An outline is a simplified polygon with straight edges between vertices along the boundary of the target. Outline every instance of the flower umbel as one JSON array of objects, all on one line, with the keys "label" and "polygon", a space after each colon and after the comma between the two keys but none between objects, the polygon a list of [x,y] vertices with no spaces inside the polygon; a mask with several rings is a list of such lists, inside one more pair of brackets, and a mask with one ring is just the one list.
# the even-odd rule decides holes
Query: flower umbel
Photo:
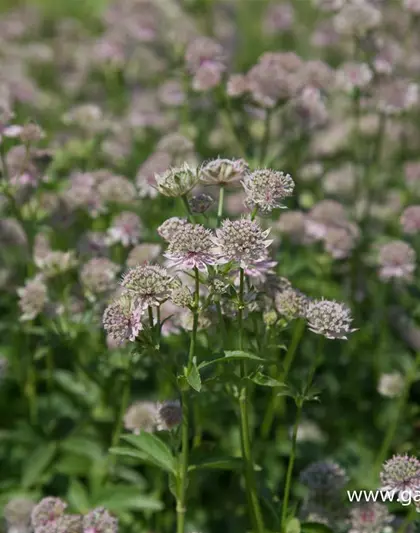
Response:
[{"label": "flower umbel", "polygon": [[173,278],[163,266],[146,264],[137,266],[129,270],[125,273],[121,282],[122,287],[126,289],[137,299],[141,301],[144,306],[153,305],[160,305],[163,301],[169,297],[172,286]]},{"label": "flower umbel", "polygon": [[123,296],[111,303],[105,310],[103,316],[103,325],[110,338],[114,340],[119,344],[123,344],[126,340],[134,341],[142,328],[141,319],[145,309],[144,305],[131,298],[127,294]]},{"label": "flower umbel", "polygon": [[400,493],[406,491],[416,491],[420,490],[420,462],[416,457],[405,455],[395,455],[383,464],[381,473],[380,474],[381,486],[382,484],[381,490],[396,491],[394,492]]},{"label": "flower umbel", "polygon": [[234,262],[239,264],[241,268],[246,268],[263,259],[266,259],[267,254],[266,250],[273,240],[266,240],[270,230],[263,230],[260,225],[256,222],[246,218],[234,221],[227,219],[222,222],[222,227],[216,230],[216,236],[214,240],[220,263]]},{"label": "flower umbel", "polygon": [[246,204],[250,206],[257,206],[262,212],[270,212],[275,208],[284,208],[281,201],[287,197],[292,195],[294,188],[294,182],[290,175],[282,172],[268,169],[261,169],[253,172],[246,177],[242,182],[246,195]]},{"label": "flower umbel", "polygon": [[192,168],[186,163],[180,167],[175,167],[171,168],[162,174],[155,174],[156,186],[159,192],[165,196],[174,197],[182,197],[192,190],[198,180],[198,175],[196,170]]},{"label": "flower umbel", "polygon": [[324,336],[329,339],[342,339],[347,340],[347,335],[357,330],[351,327],[352,318],[350,310],[343,304],[335,301],[331,301],[322,299],[313,301],[309,303],[306,312],[306,316],[310,331]]},{"label": "flower umbel", "polygon": [[214,246],[212,238],[212,231],[201,225],[185,224],[180,230],[175,232],[170,239],[167,251],[164,255],[168,260],[167,267],[174,268],[178,268],[182,270],[190,270],[197,268],[201,271],[207,271],[207,266],[216,264],[216,257],[213,250]]}]

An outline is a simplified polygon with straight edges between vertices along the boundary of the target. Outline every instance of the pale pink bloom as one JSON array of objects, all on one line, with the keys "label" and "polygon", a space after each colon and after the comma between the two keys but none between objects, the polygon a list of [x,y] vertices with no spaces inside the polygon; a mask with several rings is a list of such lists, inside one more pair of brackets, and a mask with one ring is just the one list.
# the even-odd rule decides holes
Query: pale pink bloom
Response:
[{"label": "pale pink bloom", "polygon": [[107,244],[111,245],[113,244],[120,243],[125,247],[137,244],[140,240],[142,225],[137,214],[130,212],[123,212],[116,216],[108,230],[108,237]]},{"label": "pale pink bloom", "polygon": [[379,251],[379,257],[378,261],[379,265],[379,276],[382,280],[387,281],[394,278],[409,281],[412,279],[415,270],[416,254],[413,248],[408,244],[402,241],[396,240],[382,246]]},{"label": "pale pink bloom", "polygon": [[401,226],[402,224],[403,229],[406,234],[417,234],[420,230],[420,205],[413,205],[406,208],[402,214],[400,220]]},{"label": "pale pink bloom", "polygon": [[336,82],[338,87],[346,92],[350,92],[356,89],[360,89],[365,88],[369,84],[373,77],[373,73],[367,64],[365,63],[348,62],[341,66],[337,73],[337,78]]}]

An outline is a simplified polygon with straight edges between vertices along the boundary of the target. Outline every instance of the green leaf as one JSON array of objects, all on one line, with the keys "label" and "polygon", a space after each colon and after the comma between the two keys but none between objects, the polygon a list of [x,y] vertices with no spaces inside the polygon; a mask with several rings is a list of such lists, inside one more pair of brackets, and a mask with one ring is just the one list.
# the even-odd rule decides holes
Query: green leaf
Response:
[{"label": "green leaf", "polygon": [[143,431],[140,435],[125,435],[121,437],[123,439],[145,454],[148,461],[169,472],[175,473],[176,462],[169,447],[157,436]]},{"label": "green leaf", "polygon": [[90,508],[90,503],[86,489],[84,485],[78,480],[73,478],[71,482],[70,487],[67,494],[67,499],[72,507],[79,513],[86,513]]},{"label": "green leaf", "polygon": [[155,497],[139,493],[139,488],[135,486],[113,485],[111,486],[107,486],[104,490],[100,492],[95,500],[95,506],[102,506],[116,513],[126,510],[138,510],[159,511],[163,509],[163,503]]},{"label": "green leaf", "polygon": [[185,372],[186,378],[189,384],[192,388],[198,392],[202,391],[201,390],[201,379],[199,371],[197,367],[196,360],[194,357],[193,363],[190,369],[189,370],[185,369]]},{"label": "green leaf", "polygon": [[245,359],[258,361],[265,362],[265,360],[253,354],[241,351],[225,351],[225,357],[222,357],[207,361],[202,362],[198,367],[200,369],[207,367],[211,365],[216,364],[230,362],[237,360],[241,360]]},{"label": "green leaf", "polygon": [[236,351],[226,351],[224,352],[226,357],[228,358],[245,359],[249,359],[253,360],[264,361],[265,360],[251,353],[238,350],[234,350]]},{"label": "green leaf", "polygon": [[130,457],[138,459],[142,461],[142,462],[146,461],[147,463],[148,459],[148,455],[145,453],[139,451],[132,448],[126,447],[114,447],[109,449],[109,452],[117,455]]},{"label": "green leaf", "polygon": [[301,532],[301,528],[300,521],[296,518],[292,518],[287,522],[286,529],[286,533],[299,533]]},{"label": "green leaf", "polygon": [[43,444],[34,451],[27,459],[23,467],[22,488],[27,489],[40,482],[40,478],[45,472],[52,461],[57,449],[57,443],[53,442],[48,444]]},{"label": "green leaf", "polygon": [[305,522],[301,524],[301,532],[304,533],[334,533],[332,532],[334,531],[324,524],[313,522]]},{"label": "green leaf", "polygon": [[200,461],[189,465],[188,471],[210,469],[233,470],[237,469],[241,469],[243,466],[243,461],[241,458],[231,457],[221,457]]},{"label": "green leaf", "polygon": [[257,371],[249,376],[248,379],[255,383],[256,384],[261,386],[274,387],[279,387],[287,389],[287,385],[284,383],[263,374],[259,371]]}]

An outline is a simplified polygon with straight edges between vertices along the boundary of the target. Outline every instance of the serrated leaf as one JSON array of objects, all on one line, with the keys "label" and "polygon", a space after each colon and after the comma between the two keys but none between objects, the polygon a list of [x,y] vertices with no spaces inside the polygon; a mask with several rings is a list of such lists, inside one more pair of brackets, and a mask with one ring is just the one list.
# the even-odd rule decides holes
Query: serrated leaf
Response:
[{"label": "serrated leaf", "polygon": [[287,522],[286,529],[286,533],[299,533],[301,532],[301,528],[300,521],[296,518],[292,518]]},{"label": "serrated leaf", "polygon": [[157,436],[143,431],[140,435],[126,435],[122,436],[122,439],[128,442],[147,456],[148,461],[165,470],[170,472],[175,473],[175,468],[176,462],[169,447]]},{"label": "serrated leaf", "polygon": [[185,371],[186,378],[188,383],[192,388],[198,392],[200,392],[202,387],[200,374],[196,364],[196,360],[194,359],[193,363],[190,369]]},{"label": "serrated leaf", "polygon": [[43,444],[34,451],[27,459],[23,467],[22,487],[26,489],[30,488],[40,481],[40,478],[45,472],[52,461],[57,449],[57,443],[53,442],[48,444]]},{"label": "serrated leaf", "polygon": [[301,532],[304,533],[334,533],[332,532],[334,531],[324,524],[313,522],[305,522],[301,524]]},{"label": "serrated leaf", "polygon": [[287,389],[287,385],[286,384],[275,379],[265,375],[258,371],[249,376],[248,379],[255,383],[256,384],[261,386],[274,387],[284,388]]}]

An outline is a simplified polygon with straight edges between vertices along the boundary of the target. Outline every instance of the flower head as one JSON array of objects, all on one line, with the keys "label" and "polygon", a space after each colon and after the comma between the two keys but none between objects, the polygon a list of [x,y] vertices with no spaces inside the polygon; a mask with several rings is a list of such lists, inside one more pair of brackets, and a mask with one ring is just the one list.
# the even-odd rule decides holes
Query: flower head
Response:
[{"label": "flower head", "polygon": [[160,431],[166,431],[170,430],[179,425],[182,421],[182,410],[180,402],[176,400],[177,401],[166,401],[158,405],[158,422],[157,429]]},{"label": "flower head", "polygon": [[379,266],[379,275],[382,280],[387,281],[394,278],[410,281],[415,269],[416,254],[413,248],[408,244],[403,241],[396,240],[382,246],[379,251],[379,256],[378,260]]},{"label": "flower head", "polygon": [[308,297],[299,291],[291,287],[290,287],[276,293],[275,298],[275,305],[279,314],[290,320],[305,316],[307,306],[309,301]]},{"label": "flower head", "polygon": [[119,266],[114,263],[110,260],[106,258],[93,258],[84,265],[80,273],[80,279],[85,289],[92,294],[103,294],[111,291],[116,288],[116,275],[119,270]]},{"label": "flower head", "polygon": [[332,461],[321,461],[310,464],[301,474],[300,477],[301,482],[305,485],[312,491],[316,493],[333,494],[344,487],[348,483],[348,478],[344,470],[339,465]]},{"label": "flower head", "polygon": [[[57,533],[84,533],[83,528],[83,516],[74,514],[67,514],[63,515],[56,520],[54,532]],[[37,533],[47,533],[44,529],[44,532],[42,530],[37,530]]]},{"label": "flower head", "polygon": [[386,527],[392,522],[393,516],[390,514],[386,505],[376,502],[367,502],[369,503],[359,504],[350,509],[350,522],[351,528],[349,533],[383,533]]},{"label": "flower head", "polygon": [[347,340],[347,334],[354,332],[356,329],[351,328],[352,317],[349,309],[344,304],[334,301],[321,299],[310,302],[306,310],[306,316],[310,331],[324,336],[329,339],[342,339]]},{"label": "flower head", "polygon": [[127,410],[124,416],[124,427],[135,434],[139,434],[142,430],[150,433],[155,431],[158,421],[158,407],[156,403],[147,401],[139,401],[132,404]]},{"label": "flower head", "polygon": [[48,296],[47,287],[43,281],[37,277],[26,281],[25,286],[17,289],[17,291],[19,298],[19,304],[22,314],[20,320],[25,321],[32,320],[42,312],[48,301]]},{"label": "flower head", "polygon": [[416,457],[405,455],[395,455],[383,464],[380,476],[381,483],[382,485],[381,490],[395,491],[395,492],[399,493],[407,491],[416,491],[420,490],[420,462]]},{"label": "flower head", "polygon": [[266,250],[273,240],[266,240],[270,230],[264,231],[258,223],[246,218],[234,221],[227,219],[223,221],[222,227],[216,230],[216,237],[213,239],[216,246],[216,253],[218,254],[220,263],[224,263],[233,262],[238,263],[241,268],[246,268],[266,258],[267,254]]},{"label": "flower head", "polygon": [[173,167],[161,174],[155,174],[156,186],[159,192],[165,196],[174,197],[180,197],[186,195],[196,184],[198,180],[198,176],[196,170],[191,168],[187,163],[180,167]]},{"label": "flower head", "polygon": [[420,230],[420,205],[413,205],[406,208],[402,214],[400,220],[402,226],[405,234],[417,234]]},{"label": "flower head", "polygon": [[46,497],[39,502],[33,509],[31,515],[31,521],[32,525],[35,530],[38,528],[56,520],[63,515],[67,505],[64,501],[59,498],[53,497]]},{"label": "flower head", "polygon": [[145,308],[142,304],[124,294],[123,296],[111,303],[105,310],[103,316],[103,322],[104,328],[107,332],[110,338],[122,345],[126,340],[134,341],[140,331],[143,327],[141,320]]},{"label": "flower head", "polygon": [[200,181],[205,184],[212,185],[219,185],[223,186],[241,181],[249,172],[249,167],[245,160],[241,159],[232,160],[219,158],[207,162],[200,167],[199,174]]},{"label": "flower head", "polygon": [[261,169],[253,172],[247,176],[242,182],[246,195],[246,204],[252,206],[257,206],[262,212],[270,212],[275,208],[284,207],[280,201],[292,195],[294,188],[294,182],[290,175],[282,172],[266,169]]},{"label": "flower head", "polygon": [[213,205],[214,201],[213,197],[205,193],[201,193],[201,194],[191,197],[188,202],[190,207],[191,212],[195,214],[200,214],[205,212]]},{"label": "flower head", "polygon": [[216,264],[216,257],[213,249],[214,247],[211,230],[208,229],[201,225],[185,224],[180,230],[175,232],[170,239],[167,251],[164,255],[168,260],[168,267],[173,268],[178,268],[184,270],[190,270],[197,268],[201,271],[207,271],[207,266]]},{"label": "flower head", "polygon": [[35,504],[33,501],[25,498],[13,498],[6,504],[3,510],[3,515],[7,525],[7,531],[10,533],[29,533],[31,530],[31,514]]},{"label": "flower head", "polygon": [[120,243],[125,247],[132,245],[137,244],[140,239],[142,224],[140,219],[136,213],[126,211],[121,213],[114,218],[108,231],[108,244],[113,244]]},{"label": "flower head", "polygon": [[391,373],[386,373],[381,375],[378,386],[378,391],[382,396],[390,398],[394,398],[400,396],[403,390],[405,381],[404,378],[400,372],[393,372]]},{"label": "flower head", "polygon": [[171,217],[163,222],[157,229],[158,234],[165,240],[166,240],[168,243],[176,232],[189,224],[187,220],[179,217]]},{"label": "flower head", "polygon": [[173,282],[173,278],[163,266],[146,264],[137,266],[128,270],[124,275],[121,284],[127,290],[137,299],[141,301],[144,306],[155,305],[160,305],[163,301],[169,297]]},{"label": "flower head", "polygon": [[89,512],[83,519],[83,533],[117,533],[118,529],[118,520],[112,516],[110,514],[107,510],[102,507],[99,507]]}]

